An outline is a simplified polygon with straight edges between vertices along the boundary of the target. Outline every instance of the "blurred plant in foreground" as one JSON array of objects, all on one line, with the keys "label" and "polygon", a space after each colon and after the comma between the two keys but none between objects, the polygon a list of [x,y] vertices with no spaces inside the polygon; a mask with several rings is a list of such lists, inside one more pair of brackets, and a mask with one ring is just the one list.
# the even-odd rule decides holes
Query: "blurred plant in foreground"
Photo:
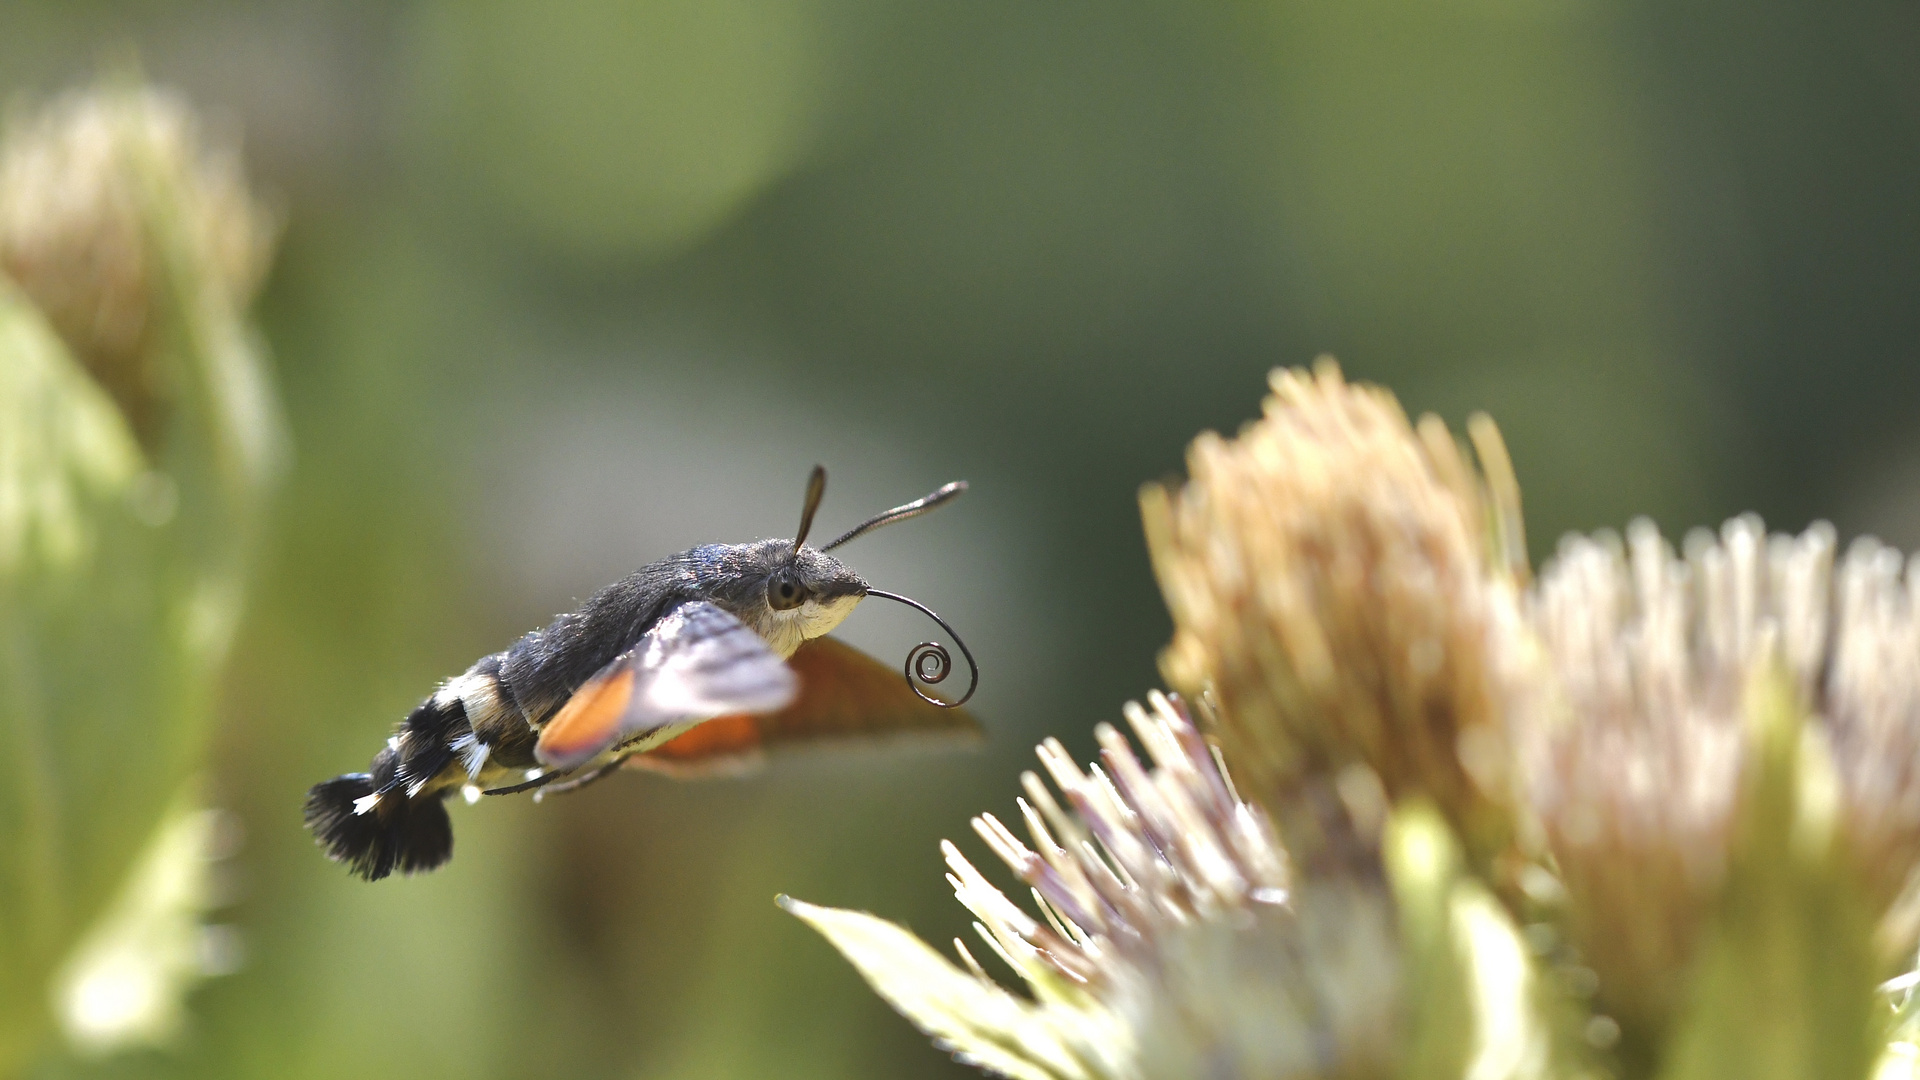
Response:
[{"label": "blurred plant in foreground", "polygon": [[1029,984],[1030,1000],[997,987],[957,941],[964,972],[897,927],[869,915],[782,901],[831,940],[888,1001],[966,1061],[1017,1078],[1280,1077],[1885,1077],[1913,1075],[1912,1003],[1895,1016],[1875,986],[1910,956],[1920,932],[1920,565],[1863,539],[1835,567],[1832,529],[1771,538],[1751,516],[1690,536],[1680,557],[1642,520],[1626,536],[1570,537],[1535,583],[1525,565],[1517,485],[1497,430],[1483,415],[1468,422],[1478,467],[1437,419],[1411,424],[1387,392],[1347,384],[1329,362],[1313,373],[1277,371],[1264,416],[1231,441],[1207,434],[1194,443],[1186,485],[1143,492],[1147,538],[1176,629],[1162,666],[1214,741],[1202,737],[1183,699],[1156,694],[1126,714],[1156,767],[1145,771],[1116,730],[1099,729],[1104,765],[1082,774],[1051,741],[1040,756],[1070,805],[1064,810],[1031,773],[1020,806],[1033,849],[988,815],[974,828],[1033,892],[1037,918],[1005,898],[950,844],[950,880],[988,946]]},{"label": "blurred plant in foreground", "polygon": [[201,765],[216,676],[239,618],[243,580],[268,493],[285,457],[283,430],[257,342],[243,315],[265,270],[274,228],[248,193],[233,151],[206,143],[192,113],[176,98],[126,84],[67,96],[10,121],[0,153],[0,751],[13,777],[0,792],[0,1075],[12,1074],[36,1051],[56,1004],[70,1036],[96,1049],[167,1035],[184,980],[231,957],[197,930],[215,830],[195,807],[191,780]]}]

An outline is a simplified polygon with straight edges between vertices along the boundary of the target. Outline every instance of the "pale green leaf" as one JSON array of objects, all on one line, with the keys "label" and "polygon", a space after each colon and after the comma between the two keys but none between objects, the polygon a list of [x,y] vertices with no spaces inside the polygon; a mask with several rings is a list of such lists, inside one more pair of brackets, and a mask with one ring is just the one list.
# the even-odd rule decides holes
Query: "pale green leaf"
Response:
[{"label": "pale green leaf", "polygon": [[227,940],[203,921],[213,897],[211,870],[219,847],[219,815],[184,797],[162,822],[108,909],[71,953],[56,976],[52,989],[58,1019],[70,1042],[86,1053],[99,1054],[139,1045],[163,1045],[177,1035],[185,1023],[184,991],[202,976],[231,966],[230,950],[220,947]]},{"label": "pale green leaf", "polygon": [[1462,872],[1460,847],[1436,809],[1417,802],[1395,810],[1383,837],[1382,852],[1397,903],[1404,955],[1404,997],[1408,1027],[1403,1045],[1402,1076],[1423,1080],[1453,1080],[1463,1074],[1474,1045],[1475,1024],[1471,958],[1465,943],[1457,937],[1452,904]]},{"label": "pale green leaf", "polygon": [[960,969],[905,929],[866,913],[821,907],[782,896],[780,906],[820,932],[857,969],[877,994],[931,1037],[967,1062],[1017,1080],[1092,1080],[1037,1007],[987,981]]},{"label": "pale green leaf", "polygon": [[1885,1024],[1885,1009],[1874,993],[1879,973],[1873,942],[1873,920],[1861,889],[1846,868],[1834,843],[1836,805],[1832,767],[1784,678],[1758,678],[1746,704],[1750,729],[1748,776],[1732,865],[1692,980],[1688,1006],[1667,1050],[1666,1080],[1853,1080],[1870,1075],[1876,1053],[1875,1032]]},{"label": "pale green leaf", "polygon": [[1409,1028],[1400,1075],[1421,1080],[1511,1080],[1548,1074],[1553,1045],[1541,1008],[1542,987],[1529,954],[1506,911],[1466,869],[1462,848],[1443,817],[1429,803],[1411,802],[1395,809],[1383,837],[1383,855],[1398,906],[1406,975],[1405,992]]},{"label": "pale green leaf", "polygon": [[[45,1018],[43,981],[131,852],[116,840],[105,806],[88,806],[86,799],[106,792],[72,780],[75,769],[86,770],[89,742],[101,757],[125,749],[104,741],[115,709],[131,720],[150,713],[150,659],[142,654],[162,631],[152,592],[136,580],[153,558],[152,530],[137,521],[130,498],[145,463],[120,415],[31,306],[0,283],[0,752],[12,764],[14,780],[0,788],[0,962],[0,1073],[30,1049]],[[107,666],[112,660],[128,665],[117,673]]]}]

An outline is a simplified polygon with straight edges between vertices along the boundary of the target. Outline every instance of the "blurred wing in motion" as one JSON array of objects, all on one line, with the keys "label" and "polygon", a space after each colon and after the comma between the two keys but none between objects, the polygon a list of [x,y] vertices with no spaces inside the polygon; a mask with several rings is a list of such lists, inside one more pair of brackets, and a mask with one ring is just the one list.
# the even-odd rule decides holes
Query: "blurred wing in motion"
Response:
[{"label": "blurred wing in motion", "polygon": [[754,631],[712,603],[697,601],[680,605],[661,619],[636,644],[589,679],[541,729],[535,755],[545,765],[555,770],[576,768],[604,751],[655,730],[730,714],[773,712],[792,703],[800,684],[795,675]]},{"label": "blurred wing in motion", "polygon": [[963,709],[940,708],[921,700],[905,681],[903,673],[831,637],[820,637],[804,643],[787,662],[801,682],[799,695],[782,710],[762,715],[728,715],[707,722],[629,760],[628,766],[685,778],[739,774],[762,764],[767,750],[856,739],[872,741],[902,737],[974,743],[982,733],[977,721]]}]

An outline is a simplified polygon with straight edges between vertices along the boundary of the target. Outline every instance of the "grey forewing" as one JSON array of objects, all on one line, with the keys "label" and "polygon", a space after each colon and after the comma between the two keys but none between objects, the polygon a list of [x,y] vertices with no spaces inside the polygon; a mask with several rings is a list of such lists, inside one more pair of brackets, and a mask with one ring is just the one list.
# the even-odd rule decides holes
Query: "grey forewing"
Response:
[{"label": "grey forewing", "polygon": [[691,601],[673,606],[629,651],[617,657],[596,677],[603,678],[623,668],[633,673],[628,706],[616,724],[598,744],[569,741],[564,748],[542,744],[538,754],[543,765],[573,770],[607,749],[650,745],[687,724],[737,712],[773,712],[790,703],[799,686],[797,676],[754,630],[712,602]]},{"label": "grey forewing", "polygon": [[711,603],[695,602],[675,607],[637,647],[635,666],[639,673],[622,726],[628,734],[695,719],[704,719],[735,712],[768,712],[787,706],[798,688],[798,679],[761,637],[735,617]]}]

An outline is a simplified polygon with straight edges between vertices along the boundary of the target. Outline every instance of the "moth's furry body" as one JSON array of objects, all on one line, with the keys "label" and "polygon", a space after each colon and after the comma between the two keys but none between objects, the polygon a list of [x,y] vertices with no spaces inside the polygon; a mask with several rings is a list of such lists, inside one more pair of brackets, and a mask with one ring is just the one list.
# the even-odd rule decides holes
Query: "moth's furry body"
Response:
[{"label": "moth's furry body", "polygon": [[[542,768],[537,752],[542,730],[583,685],[638,645],[666,616],[690,602],[709,602],[754,631],[780,659],[837,626],[869,591],[865,580],[834,558],[793,540],[767,540],[749,544],[702,546],[662,559],[596,592],[581,605],[447,681],[408,715],[365,773],[347,774],[313,787],[306,803],[306,823],[330,855],[370,879],[434,868],[450,857],[453,837],[443,800],[465,785],[486,786]],[[590,764],[664,743],[704,718],[651,728],[601,750]],[[770,588],[797,585],[797,602],[785,607],[770,601]]]}]

